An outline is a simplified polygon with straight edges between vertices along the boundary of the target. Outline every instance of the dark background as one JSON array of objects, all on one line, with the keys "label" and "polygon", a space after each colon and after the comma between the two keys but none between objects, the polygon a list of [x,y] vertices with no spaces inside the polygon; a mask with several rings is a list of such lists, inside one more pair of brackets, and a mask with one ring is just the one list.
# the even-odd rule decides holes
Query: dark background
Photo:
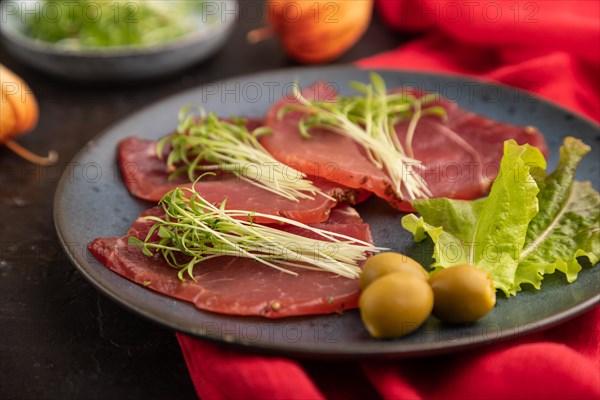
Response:
[{"label": "dark background", "polygon": [[[0,61],[28,82],[39,101],[40,119],[37,128],[17,141],[37,154],[45,154],[51,148],[60,154],[59,168],[45,169],[22,160],[5,148],[0,149],[0,399],[192,399],[196,396],[177,342],[174,332],[143,319],[107,299],[82,278],[65,256],[56,236],[52,215],[54,193],[59,177],[56,172],[72,158],[84,144],[111,124],[138,109],[164,97],[201,84],[254,72],[298,65],[286,57],[275,38],[252,46],[245,42],[248,30],[262,26],[262,22],[242,17],[225,47],[209,60],[169,77],[135,84],[83,85],[60,80],[21,65],[0,47]],[[389,31],[375,17],[368,31],[358,44],[335,63],[343,64],[396,47],[408,38]],[[241,13],[263,3],[245,0],[241,2]]]}]

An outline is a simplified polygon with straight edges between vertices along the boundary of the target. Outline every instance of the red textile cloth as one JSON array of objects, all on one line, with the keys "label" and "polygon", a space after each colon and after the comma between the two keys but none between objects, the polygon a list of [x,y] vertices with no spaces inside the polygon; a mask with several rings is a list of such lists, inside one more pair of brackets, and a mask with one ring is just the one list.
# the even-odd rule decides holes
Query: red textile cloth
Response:
[{"label": "red textile cloth", "polygon": [[[600,399],[600,306],[562,325],[543,332],[467,352],[423,359],[356,363],[301,361],[243,352],[177,334],[194,385],[201,399],[366,399],[371,398],[406,399]],[[380,0],[377,5],[384,21],[393,28],[423,35],[398,49],[360,61],[358,65],[368,68],[387,68],[445,72],[473,75],[526,89],[600,121],[600,1],[586,1]]]},{"label": "red textile cloth", "polygon": [[497,0],[491,1],[457,0],[380,0],[378,5],[382,19],[389,25],[404,32],[424,32],[423,36],[398,49],[359,61],[359,66],[373,68],[410,69],[424,71],[448,72],[478,76],[528,90],[575,110],[579,111],[600,122],[600,1],[594,0],[570,1],[534,1]]}]

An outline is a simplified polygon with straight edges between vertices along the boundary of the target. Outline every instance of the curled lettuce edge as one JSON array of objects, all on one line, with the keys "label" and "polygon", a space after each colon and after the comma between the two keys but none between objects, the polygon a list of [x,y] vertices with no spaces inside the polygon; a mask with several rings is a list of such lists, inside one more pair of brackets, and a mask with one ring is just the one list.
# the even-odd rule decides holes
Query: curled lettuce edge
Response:
[{"label": "curled lettuce edge", "polygon": [[515,295],[526,283],[539,290],[544,276],[559,271],[563,273],[569,283],[575,281],[585,262],[595,266],[600,258],[600,195],[594,190],[589,182],[578,182],[574,180],[575,172],[580,161],[590,150],[589,146],[574,137],[566,137],[560,151],[560,159],[556,170],[550,174],[545,174],[546,162],[538,149],[529,145],[519,145],[513,140],[506,141],[499,174],[493,184],[488,197],[470,201],[441,198],[416,200],[411,203],[420,216],[409,214],[402,218],[402,226],[412,233],[416,242],[420,242],[429,237],[434,244],[432,272],[463,263],[472,263],[485,270],[490,274],[497,289],[509,296]]}]

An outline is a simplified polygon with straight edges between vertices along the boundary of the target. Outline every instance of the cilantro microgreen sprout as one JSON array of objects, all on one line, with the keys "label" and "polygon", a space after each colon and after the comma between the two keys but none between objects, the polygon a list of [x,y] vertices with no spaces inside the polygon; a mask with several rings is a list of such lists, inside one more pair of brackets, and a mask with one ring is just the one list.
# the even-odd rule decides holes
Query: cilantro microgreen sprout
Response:
[{"label": "cilantro microgreen sprout", "polygon": [[[164,217],[148,216],[143,218],[155,222],[143,241],[133,236],[128,239],[130,244],[141,246],[142,253],[150,257],[159,252],[169,265],[179,270],[178,276],[183,281],[185,273],[194,280],[194,267],[201,267],[202,262],[216,257],[229,256],[249,258],[286,273],[297,275],[290,267],[331,272],[347,278],[358,278],[360,271],[359,263],[371,253],[382,249],[364,241],[345,235],[317,228],[283,217],[244,210],[231,210],[226,208],[226,200],[217,206],[207,201],[192,187],[174,189],[165,195],[159,203],[165,213]],[[310,238],[253,221],[255,217],[267,218],[277,224],[286,224],[305,230],[320,239]]]},{"label": "cilantro microgreen sprout", "polygon": [[164,158],[165,149],[170,149],[166,161],[168,171],[172,171],[171,178],[185,174],[192,183],[201,174],[210,171],[225,171],[251,184],[291,200],[314,199],[317,194],[333,200],[307,179],[305,174],[276,160],[261,144],[258,139],[262,135],[271,133],[267,127],[260,127],[250,132],[246,127],[243,120],[224,121],[212,113],[206,114],[201,108],[197,114],[189,107],[185,107],[180,110],[177,131],[159,141],[157,147],[158,158]]},{"label": "cilantro microgreen sprout", "polygon": [[[438,94],[428,94],[418,98],[407,92],[388,93],[384,82],[380,75],[374,73],[370,74],[371,83],[351,82],[350,86],[357,91],[360,95],[339,97],[334,101],[311,101],[303,96],[297,84],[294,87],[294,95],[300,104],[283,107],[278,116],[282,117],[288,111],[301,109],[307,113],[300,121],[299,126],[300,135],[310,140],[310,129],[318,127],[351,138],[363,147],[368,158],[376,167],[386,172],[392,182],[394,193],[400,198],[408,197],[409,199],[430,197],[431,193],[419,173],[424,167],[421,161],[414,158],[413,143],[417,124],[420,118],[426,115],[434,115],[444,118],[446,113],[443,107],[434,105],[426,106],[438,98]],[[395,129],[396,123],[409,120],[405,142],[401,144]]]}]

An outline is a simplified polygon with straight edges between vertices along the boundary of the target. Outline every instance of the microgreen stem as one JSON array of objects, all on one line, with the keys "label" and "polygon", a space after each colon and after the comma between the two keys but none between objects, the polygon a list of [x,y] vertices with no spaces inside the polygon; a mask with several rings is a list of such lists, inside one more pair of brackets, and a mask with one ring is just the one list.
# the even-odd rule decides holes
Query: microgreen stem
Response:
[{"label": "microgreen stem", "polygon": [[[390,178],[395,195],[402,199],[407,196],[409,199],[430,197],[431,193],[421,175],[424,166],[421,161],[414,158],[413,142],[418,121],[423,115],[432,115],[445,116],[445,111],[440,106],[422,107],[435,99],[436,95],[426,95],[419,98],[407,93],[388,93],[383,79],[377,74],[371,74],[371,84],[367,85],[359,82],[351,82],[351,86],[361,94],[356,96],[338,97],[335,102],[311,101],[302,95],[297,83],[294,87],[294,96],[301,105],[284,107],[279,116],[292,109],[301,109],[307,113],[300,121],[299,130],[303,137],[310,139],[309,129],[316,127],[322,128],[351,138],[363,147],[368,158],[376,167],[385,171]],[[405,120],[409,120],[405,142],[401,144],[394,125]]]},{"label": "microgreen stem", "polygon": [[[383,250],[367,242],[345,235],[316,228],[281,216],[238,210],[226,209],[226,201],[216,206],[205,200],[193,187],[190,188],[176,188],[165,195],[159,203],[165,213],[164,217],[148,216],[143,218],[155,222],[143,241],[131,236],[128,242],[142,247],[142,252],[150,257],[159,252],[169,265],[178,269],[180,280],[186,272],[190,278],[194,279],[193,268],[203,261],[220,256],[232,256],[249,258],[285,273],[298,275],[288,267],[331,272],[347,278],[357,278],[360,271],[359,263],[370,253]],[[257,217],[268,219],[279,225],[286,224],[300,228],[321,239],[315,239],[292,233],[252,221]]]},{"label": "microgreen stem", "polygon": [[157,156],[163,159],[166,148],[170,148],[167,158],[167,170],[172,171],[171,178],[185,173],[192,183],[201,174],[207,171],[221,170],[230,173],[247,182],[293,201],[299,201],[303,199],[314,199],[315,194],[334,200],[330,196],[324,193],[309,180],[305,174],[276,160],[259,142],[258,136],[271,133],[266,128],[262,127],[250,132],[241,121],[228,122],[220,119],[213,113],[206,115],[201,109],[199,115],[191,113],[189,107],[181,110],[179,116],[179,123],[176,132],[160,140],[157,146]]}]

